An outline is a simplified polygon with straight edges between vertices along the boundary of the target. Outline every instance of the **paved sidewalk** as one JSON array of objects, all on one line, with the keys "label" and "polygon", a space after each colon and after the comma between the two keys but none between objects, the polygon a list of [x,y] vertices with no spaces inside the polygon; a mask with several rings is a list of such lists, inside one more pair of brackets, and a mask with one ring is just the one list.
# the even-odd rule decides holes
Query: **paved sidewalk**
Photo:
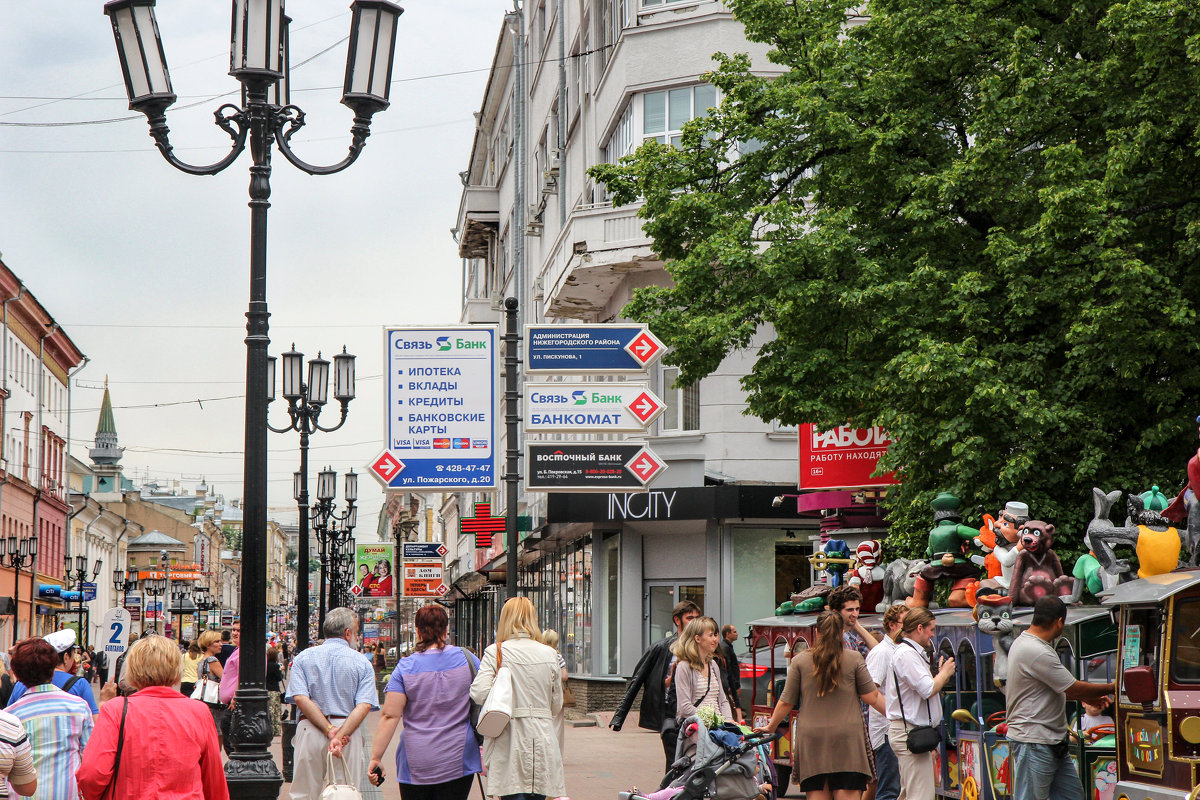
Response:
[{"label": "paved sidewalk", "polygon": [[[632,714],[619,734],[602,727],[567,728],[564,764],[568,797],[572,800],[616,800],[617,792],[636,786],[644,790],[655,790],[662,775],[663,757],[658,735],[638,728],[636,714]],[[395,741],[386,749],[384,761],[388,778],[383,787],[365,795],[365,800],[390,800],[400,800],[399,790],[395,778]],[[380,717],[379,712],[372,712],[365,721],[368,735],[373,736]],[[282,765],[281,745],[278,736],[270,748],[277,764]],[[471,800],[480,800],[478,782],[470,794]],[[280,798],[288,798],[289,784],[285,783]]]}]

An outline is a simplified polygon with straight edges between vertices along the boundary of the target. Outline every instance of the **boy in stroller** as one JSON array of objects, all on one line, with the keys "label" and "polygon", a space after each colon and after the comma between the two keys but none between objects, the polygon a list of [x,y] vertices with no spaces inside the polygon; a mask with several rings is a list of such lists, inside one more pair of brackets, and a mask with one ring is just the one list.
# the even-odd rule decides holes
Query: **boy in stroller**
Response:
[{"label": "boy in stroller", "polygon": [[[709,731],[697,716],[686,718],[680,728],[681,734],[677,748],[677,758],[665,777],[661,789],[649,794],[642,794],[636,789],[618,794],[619,800],[699,800],[709,798],[713,800],[774,800],[775,774],[767,745],[784,735],[782,731],[767,735],[744,735],[738,727],[727,723],[720,728]],[[695,732],[696,749],[693,756],[684,755],[686,741]]]}]

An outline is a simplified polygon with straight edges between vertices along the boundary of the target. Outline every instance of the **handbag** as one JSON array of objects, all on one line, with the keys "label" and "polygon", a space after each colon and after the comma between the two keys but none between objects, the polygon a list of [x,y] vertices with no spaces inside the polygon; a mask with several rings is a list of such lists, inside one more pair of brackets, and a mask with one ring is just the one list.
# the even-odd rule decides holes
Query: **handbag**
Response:
[{"label": "handbag", "polygon": [[511,720],[513,705],[513,684],[511,670],[502,665],[501,645],[497,642],[497,668],[491,689],[481,708],[476,727],[477,732],[486,738],[497,738],[505,729]]},{"label": "handbag", "polygon": [[219,690],[219,682],[215,681],[210,681],[210,674],[207,662],[204,666],[204,675],[202,680],[196,684],[190,696],[194,699],[200,700],[211,705],[216,705],[220,704]]},{"label": "handbag", "polygon": [[109,785],[109,798],[115,797],[115,790],[119,773],[120,760],[123,747],[124,732],[127,713],[130,701],[126,697],[121,717],[118,740],[114,757],[113,777]]},{"label": "handbag", "polygon": [[[942,740],[940,728],[928,725],[917,725],[908,730],[906,745],[910,753],[919,754],[930,752],[938,748]],[[893,678],[897,692],[897,701],[905,727],[908,727],[901,699],[901,693],[896,674],[893,667]],[[931,721],[932,717],[929,707],[929,699],[926,697],[927,713]]]},{"label": "handbag", "polygon": [[336,759],[342,762],[342,782],[337,782],[334,767],[334,761],[333,754],[327,751],[326,755],[327,761],[327,783],[319,796],[319,800],[363,800],[362,795],[357,786],[349,782],[347,775],[347,766],[343,758]]},{"label": "handbag", "polygon": [[563,707],[574,707],[576,704],[576,698],[572,688],[571,688],[567,679],[562,680],[563,701],[562,703]]},{"label": "handbag", "polygon": [[[482,705],[471,699],[468,693],[469,707],[469,720],[471,728],[477,744],[481,746],[483,743],[483,737],[476,728]],[[467,652],[463,650],[463,654],[469,669],[472,685],[477,673],[475,663]]]}]

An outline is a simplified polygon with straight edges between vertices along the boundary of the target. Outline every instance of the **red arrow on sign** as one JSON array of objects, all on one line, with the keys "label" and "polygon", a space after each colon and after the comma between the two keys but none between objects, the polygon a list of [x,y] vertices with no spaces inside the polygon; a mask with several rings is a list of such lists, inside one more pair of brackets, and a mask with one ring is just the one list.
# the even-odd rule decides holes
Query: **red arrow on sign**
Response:
[{"label": "red arrow on sign", "polygon": [[660,356],[666,349],[660,340],[647,330],[643,330],[626,345],[625,349],[643,368]]},{"label": "red arrow on sign", "polygon": [[436,587],[435,591],[439,596],[445,594],[448,590],[445,583],[441,583]]},{"label": "red arrow on sign", "polygon": [[386,451],[369,466],[371,470],[386,486],[404,469],[405,465],[390,453],[390,452]]},{"label": "red arrow on sign", "polygon": [[630,413],[644,425],[648,424],[665,410],[665,405],[653,394],[647,391],[637,396],[627,407]]},{"label": "red arrow on sign", "polygon": [[660,459],[647,448],[642,448],[625,466],[639,481],[643,485],[647,484],[667,468],[667,464]]}]

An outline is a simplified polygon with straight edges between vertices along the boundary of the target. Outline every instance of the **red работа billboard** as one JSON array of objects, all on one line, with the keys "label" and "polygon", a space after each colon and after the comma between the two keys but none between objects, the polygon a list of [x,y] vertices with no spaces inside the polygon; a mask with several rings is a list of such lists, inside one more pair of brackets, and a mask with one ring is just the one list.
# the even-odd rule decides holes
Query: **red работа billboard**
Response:
[{"label": "red \u0440\u0430\u0431\u043e\u0442\u0430 billboard", "polygon": [[872,477],[878,463],[892,441],[886,432],[878,426],[866,429],[857,429],[845,426],[826,431],[818,431],[813,424],[801,424],[799,431],[799,454],[798,489],[803,490],[872,487],[898,483],[893,473]]}]

